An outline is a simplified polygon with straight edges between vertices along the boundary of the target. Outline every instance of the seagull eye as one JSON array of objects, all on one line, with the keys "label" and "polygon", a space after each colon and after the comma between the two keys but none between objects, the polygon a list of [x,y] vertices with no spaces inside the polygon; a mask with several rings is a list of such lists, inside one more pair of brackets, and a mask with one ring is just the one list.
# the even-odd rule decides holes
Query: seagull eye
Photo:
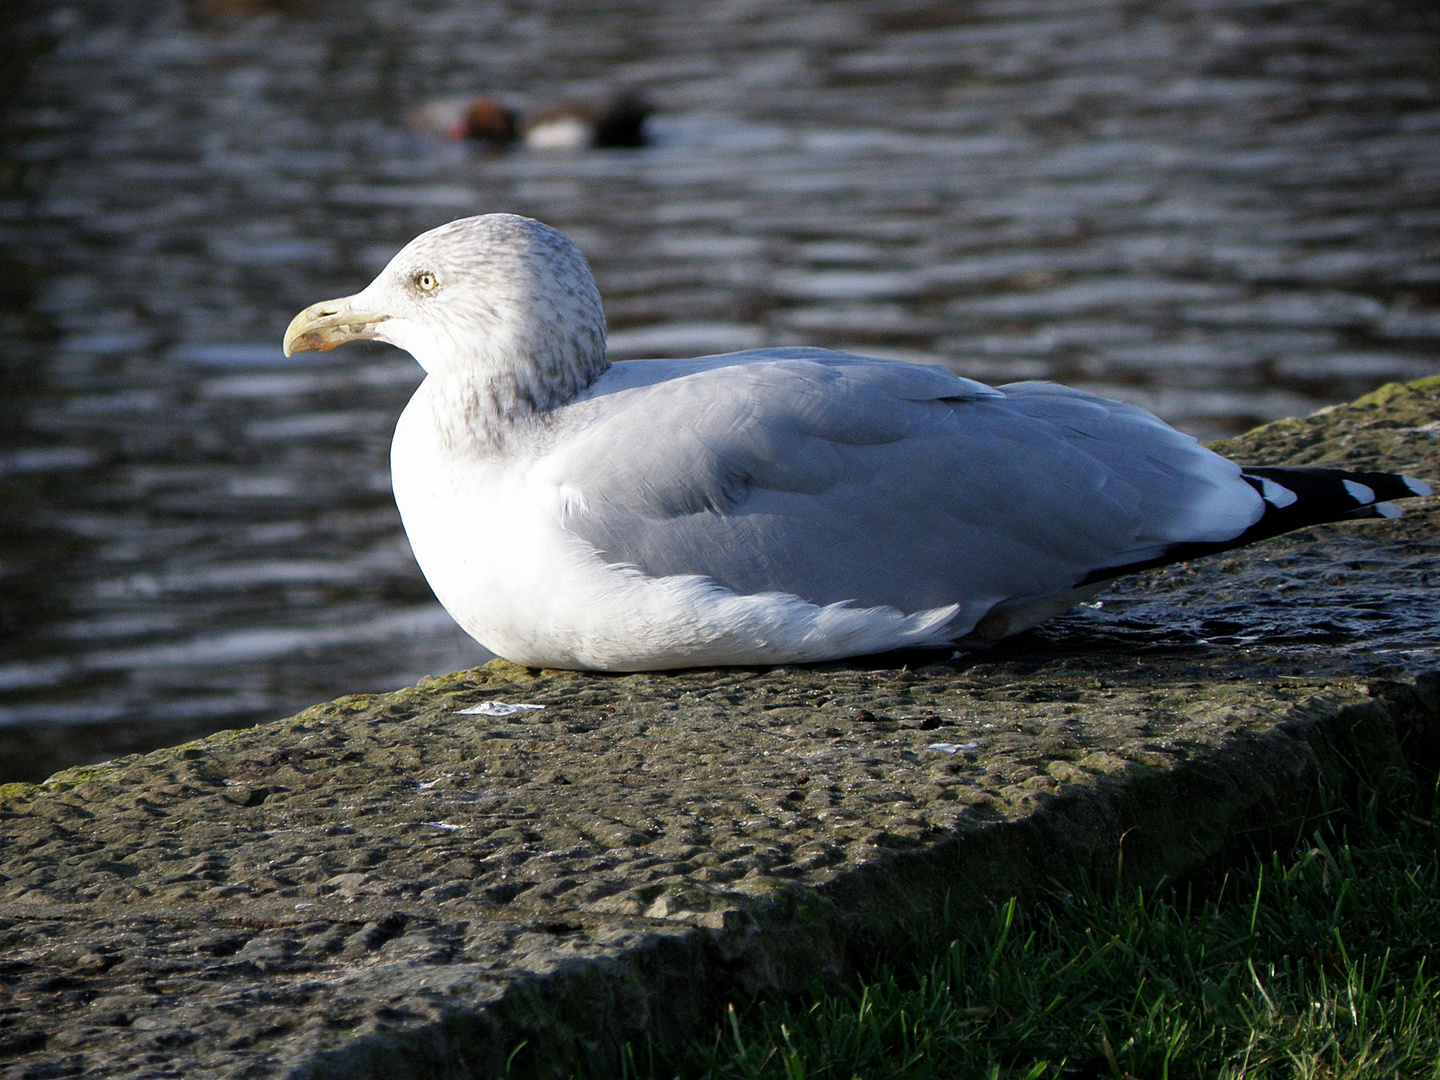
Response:
[{"label": "seagull eye", "polygon": [[420,291],[428,293],[433,291],[437,288],[439,283],[437,277],[431,272],[427,271],[423,271],[416,274],[413,280],[414,284]]}]

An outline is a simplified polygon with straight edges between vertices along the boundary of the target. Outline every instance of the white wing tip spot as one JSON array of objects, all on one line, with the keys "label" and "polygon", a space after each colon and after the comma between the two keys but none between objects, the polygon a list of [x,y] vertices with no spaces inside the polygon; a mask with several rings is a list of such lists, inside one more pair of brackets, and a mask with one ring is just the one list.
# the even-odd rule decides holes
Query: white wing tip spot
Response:
[{"label": "white wing tip spot", "polygon": [[1283,508],[1293,504],[1298,500],[1296,494],[1282,485],[1272,480],[1260,477],[1252,477],[1260,482],[1262,497],[1264,501],[1278,508]]},{"label": "white wing tip spot", "polygon": [[1379,502],[1374,504],[1372,508],[1376,515],[1385,518],[1398,518],[1402,516],[1402,510],[1392,503],[1386,502]]},{"label": "white wing tip spot", "polygon": [[1360,505],[1369,505],[1375,502],[1376,496],[1374,490],[1366,485],[1346,479],[1342,483],[1347,493]]},{"label": "white wing tip spot", "polygon": [[1427,483],[1421,480],[1407,476],[1402,476],[1401,479],[1405,486],[1416,496],[1428,496],[1432,494],[1431,486]]}]

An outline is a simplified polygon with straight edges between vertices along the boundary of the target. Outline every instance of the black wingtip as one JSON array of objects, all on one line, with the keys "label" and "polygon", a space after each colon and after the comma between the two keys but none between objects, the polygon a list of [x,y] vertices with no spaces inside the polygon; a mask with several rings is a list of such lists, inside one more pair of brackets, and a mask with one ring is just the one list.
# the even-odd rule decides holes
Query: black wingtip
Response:
[{"label": "black wingtip", "polygon": [[1212,555],[1309,526],[1354,518],[1370,517],[1397,518],[1403,514],[1393,501],[1431,495],[1430,484],[1412,477],[1388,473],[1356,472],[1314,467],[1245,467],[1241,475],[1261,496],[1265,504],[1261,518],[1240,534],[1227,541],[1175,543],[1166,548],[1160,555],[1132,564],[1093,571],[1079,584],[1085,585],[1176,562]]},{"label": "black wingtip", "polygon": [[[1237,542],[1248,542],[1307,526],[1350,517],[1357,511],[1398,500],[1429,495],[1432,491],[1427,483],[1412,477],[1392,473],[1358,472],[1312,467],[1259,467],[1245,469],[1241,475],[1265,498],[1267,505],[1262,519],[1238,538]],[[1378,516],[1399,516],[1382,511]]]}]

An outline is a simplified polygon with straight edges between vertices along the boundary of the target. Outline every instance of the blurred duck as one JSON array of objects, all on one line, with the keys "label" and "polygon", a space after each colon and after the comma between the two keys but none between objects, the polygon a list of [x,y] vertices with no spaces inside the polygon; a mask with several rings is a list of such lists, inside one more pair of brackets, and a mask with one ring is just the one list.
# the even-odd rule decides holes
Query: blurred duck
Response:
[{"label": "blurred duck", "polygon": [[636,148],[648,145],[643,123],[654,110],[637,95],[625,94],[604,103],[569,101],[547,106],[523,118],[490,97],[436,100],[419,107],[410,114],[410,127],[424,134],[477,144],[492,152],[502,152],[517,142],[534,151],[575,151],[593,148]]},{"label": "blurred duck", "polygon": [[655,111],[644,100],[633,94],[625,94],[602,104],[580,101],[564,102],[545,108],[526,119],[521,128],[521,139],[526,147],[533,150],[563,150],[570,151],[593,148],[638,148],[646,145],[645,120]]},{"label": "blurred duck", "polygon": [[518,134],[518,118],[514,111],[503,106],[492,97],[440,99],[425,103],[409,113],[408,123],[412,130],[427,136],[475,143],[492,152],[503,152],[516,141]]}]

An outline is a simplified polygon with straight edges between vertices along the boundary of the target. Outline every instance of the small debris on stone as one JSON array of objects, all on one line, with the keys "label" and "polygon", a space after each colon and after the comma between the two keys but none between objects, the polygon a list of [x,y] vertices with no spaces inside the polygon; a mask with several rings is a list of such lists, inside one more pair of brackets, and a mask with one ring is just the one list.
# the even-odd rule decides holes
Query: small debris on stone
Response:
[{"label": "small debris on stone", "polygon": [[944,721],[937,716],[932,715],[921,718],[909,717],[902,718],[902,724],[907,727],[920,730],[931,730],[943,726]]},{"label": "small debris on stone", "polygon": [[941,751],[943,753],[952,755],[958,752],[977,749],[979,745],[978,742],[970,742],[961,744],[943,742],[939,743],[931,744],[926,749]]},{"label": "small debris on stone", "polygon": [[522,711],[544,709],[545,705],[522,703],[508,703],[496,700],[490,700],[468,708],[457,711],[456,715],[478,715],[492,717],[506,717]]}]

